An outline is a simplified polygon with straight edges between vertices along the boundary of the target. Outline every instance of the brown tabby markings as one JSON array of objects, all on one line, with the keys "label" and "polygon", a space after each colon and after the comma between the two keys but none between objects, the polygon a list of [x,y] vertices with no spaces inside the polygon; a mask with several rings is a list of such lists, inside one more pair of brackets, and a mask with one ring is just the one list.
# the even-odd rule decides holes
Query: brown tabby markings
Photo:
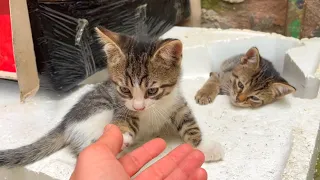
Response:
[{"label": "brown tabby markings", "polygon": [[179,134],[183,139],[185,142],[189,142],[195,147],[196,147],[200,144],[201,140],[201,132],[197,124],[194,120],[192,113],[188,107],[187,103],[185,102],[186,103],[181,103],[176,112],[171,115],[171,120],[173,125],[174,124],[175,125]]},{"label": "brown tabby markings", "polygon": [[239,55],[225,61],[221,67],[221,72],[218,73],[214,72],[210,73],[210,77],[202,87],[198,91],[195,97],[196,102],[201,105],[205,105],[211,103],[218,94],[225,94],[229,96],[231,101],[235,106],[246,107],[259,107],[270,103],[291,93],[295,92],[295,88],[292,86],[276,71],[271,62],[261,57],[257,48],[253,47],[244,55]]}]

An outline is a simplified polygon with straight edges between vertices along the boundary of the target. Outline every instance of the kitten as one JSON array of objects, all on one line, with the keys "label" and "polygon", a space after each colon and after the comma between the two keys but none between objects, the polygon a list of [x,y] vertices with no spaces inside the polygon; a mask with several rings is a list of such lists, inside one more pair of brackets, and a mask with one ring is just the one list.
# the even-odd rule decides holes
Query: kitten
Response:
[{"label": "kitten", "polygon": [[171,125],[181,137],[183,141],[204,152],[206,161],[217,161],[222,159],[224,154],[221,145],[215,142],[205,142],[198,124],[185,100],[181,95],[179,82],[181,77],[182,43],[178,39],[150,40],[139,39],[118,34],[102,28],[95,28],[103,47],[107,57],[110,79],[100,84],[96,85],[88,92],[83,95],[64,116],[62,122],[55,128],[46,135],[35,142],[29,145],[14,149],[0,151],[0,166],[12,167],[17,166],[23,166],[37,161],[67,146],[68,146],[76,156],[86,147],[97,140],[101,135],[105,126],[109,123],[117,125],[123,134],[123,142],[122,149],[128,147],[136,140],[149,134],[157,132],[165,125]]},{"label": "kitten", "polygon": [[244,107],[259,107],[270,103],[291,93],[295,92],[296,89],[292,86],[283,78],[279,74],[274,67],[271,62],[261,57],[257,48],[253,47],[244,55],[239,55],[226,60],[221,66],[221,72],[217,73],[211,72],[209,78],[202,88],[199,89],[195,97],[196,102],[201,105],[205,105],[211,103],[218,94],[224,94],[229,96],[231,101],[235,106]]}]

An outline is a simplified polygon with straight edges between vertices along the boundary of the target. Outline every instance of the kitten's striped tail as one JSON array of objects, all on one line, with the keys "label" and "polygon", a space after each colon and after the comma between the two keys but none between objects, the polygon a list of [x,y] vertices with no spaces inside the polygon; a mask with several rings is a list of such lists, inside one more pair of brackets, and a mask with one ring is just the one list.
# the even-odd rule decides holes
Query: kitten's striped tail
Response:
[{"label": "kitten's striped tail", "polygon": [[41,138],[35,142],[29,145],[23,146],[16,149],[14,149],[4,150],[0,151],[0,167],[5,167],[10,168],[20,166],[24,166],[35,162],[48,156],[61,149],[66,145],[66,141],[65,140],[62,126],[60,125],[45,136]]}]

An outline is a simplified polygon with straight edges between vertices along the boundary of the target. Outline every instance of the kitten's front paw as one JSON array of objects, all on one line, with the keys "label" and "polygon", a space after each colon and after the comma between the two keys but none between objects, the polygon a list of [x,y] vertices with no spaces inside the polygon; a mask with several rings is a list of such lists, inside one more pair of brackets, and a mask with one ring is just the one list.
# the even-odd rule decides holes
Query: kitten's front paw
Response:
[{"label": "kitten's front paw", "polygon": [[201,105],[206,105],[210,103],[212,103],[216,96],[210,92],[208,92],[204,90],[200,89],[197,93],[195,97],[196,102]]},{"label": "kitten's front paw", "polygon": [[121,150],[123,150],[133,144],[133,134],[132,134],[129,132],[125,132],[123,135],[123,144],[121,148]]},{"label": "kitten's front paw", "polygon": [[209,144],[204,144],[203,142],[196,148],[198,149],[204,153],[205,157],[205,161],[208,162],[212,162],[219,161],[223,160],[225,154],[223,148],[221,144],[217,142],[212,142]]}]

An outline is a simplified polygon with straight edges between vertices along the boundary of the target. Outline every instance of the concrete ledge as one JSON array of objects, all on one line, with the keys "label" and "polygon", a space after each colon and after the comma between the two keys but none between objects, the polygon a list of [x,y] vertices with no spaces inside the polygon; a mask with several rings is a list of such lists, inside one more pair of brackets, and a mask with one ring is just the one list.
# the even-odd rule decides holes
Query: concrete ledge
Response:
[{"label": "concrete ledge", "polygon": [[286,56],[285,61],[284,77],[291,81],[292,85],[293,85],[297,88],[297,92],[295,94],[296,97],[304,98],[308,98],[312,99],[317,97],[319,90],[320,80],[314,76],[316,72],[320,62],[320,41],[315,41],[311,43],[305,40],[304,46],[293,48],[288,51]]}]

